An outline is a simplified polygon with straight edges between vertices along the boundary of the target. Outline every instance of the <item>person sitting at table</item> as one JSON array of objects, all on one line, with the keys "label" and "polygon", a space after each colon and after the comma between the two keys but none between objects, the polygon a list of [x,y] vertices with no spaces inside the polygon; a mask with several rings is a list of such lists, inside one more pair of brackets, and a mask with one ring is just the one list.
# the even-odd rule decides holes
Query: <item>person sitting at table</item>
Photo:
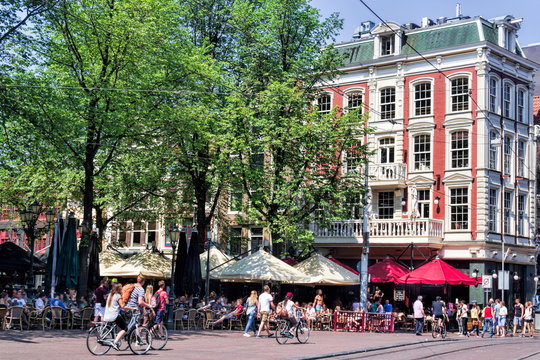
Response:
[{"label": "person sitting at table", "polygon": [[42,311],[46,306],[47,301],[46,294],[44,293],[40,293],[36,299],[35,302],[34,306],[38,312]]},{"label": "person sitting at table", "polygon": [[8,293],[6,292],[2,292],[0,295],[0,307],[4,307],[4,308],[9,306],[9,300]]},{"label": "person sitting at table", "polygon": [[224,321],[224,320],[235,319],[241,315],[243,311],[243,305],[242,307],[243,300],[239,298],[236,302],[236,309],[231,312],[223,315],[221,318],[216,321],[210,323],[210,325],[214,326]]},{"label": "person sitting at table", "polygon": [[85,296],[81,296],[78,301],[78,309],[81,310],[89,306],[89,305],[88,301],[87,301]]},{"label": "person sitting at table", "polygon": [[188,310],[189,308],[189,304],[186,298],[186,296],[181,296],[175,299],[174,309],[181,309]]},{"label": "person sitting at table", "polygon": [[26,302],[24,298],[23,299],[23,294],[22,290],[21,290],[16,293],[16,296],[13,302],[14,304],[14,306],[19,306],[23,307],[26,306]]},{"label": "person sitting at table", "polygon": [[54,306],[60,307],[66,310],[68,309],[63,301],[63,296],[64,295],[56,293],[54,299],[52,299],[50,303],[51,307],[56,307]]}]

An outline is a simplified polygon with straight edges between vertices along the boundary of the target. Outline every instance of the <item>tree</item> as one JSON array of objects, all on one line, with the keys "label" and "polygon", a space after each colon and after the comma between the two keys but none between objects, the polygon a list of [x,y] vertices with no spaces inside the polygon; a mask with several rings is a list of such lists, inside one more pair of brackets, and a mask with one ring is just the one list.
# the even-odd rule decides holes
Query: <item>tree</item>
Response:
[{"label": "tree", "polygon": [[[111,0],[91,0],[87,1],[60,1],[34,28],[40,41],[33,42],[35,56],[31,64],[12,73],[10,83],[4,86],[2,101],[4,136],[8,142],[4,147],[4,183],[10,186],[14,195],[29,190],[42,197],[52,196],[57,201],[63,197],[80,201],[83,211],[83,232],[80,247],[81,269],[78,293],[85,294],[88,268],[88,241],[94,226],[94,210],[98,210],[100,226],[108,219],[100,219],[104,206],[109,205],[114,216],[137,206],[160,190],[169,160],[163,153],[163,144],[155,140],[155,133],[159,132],[163,113],[171,103],[181,106],[183,94],[179,91],[200,82],[201,74],[206,75],[211,67],[206,63],[205,58],[187,39],[185,30],[179,24],[179,9],[174,1],[154,0],[129,0],[118,2]],[[42,179],[40,174],[50,180],[36,189],[33,185]]]},{"label": "tree", "polygon": [[269,0],[261,2],[237,1],[234,12],[234,24],[238,29],[238,57],[234,68],[239,84],[231,116],[230,141],[235,157],[235,170],[249,199],[245,205],[251,217],[268,224],[274,244],[287,239],[302,250],[310,247],[312,234],[305,224],[318,216],[318,221],[328,220],[336,216],[342,216],[348,198],[359,195],[363,190],[359,172],[342,174],[345,154],[354,150],[357,160],[365,157],[367,148],[359,143],[367,131],[362,117],[354,111],[342,115],[340,108],[323,115],[312,105],[318,94],[319,88],[332,79],[343,58],[327,44],[340,28],[341,22],[335,14],[322,21],[317,10],[310,6],[308,0]]}]

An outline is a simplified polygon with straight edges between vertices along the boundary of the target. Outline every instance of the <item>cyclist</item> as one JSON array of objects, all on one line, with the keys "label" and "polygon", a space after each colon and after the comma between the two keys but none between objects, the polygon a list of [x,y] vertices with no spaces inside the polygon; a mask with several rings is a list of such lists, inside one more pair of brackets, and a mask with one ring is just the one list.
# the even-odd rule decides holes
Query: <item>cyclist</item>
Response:
[{"label": "cyclist", "polygon": [[126,320],[124,318],[120,313],[120,309],[131,310],[138,310],[135,308],[127,307],[124,302],[122,298],[122,284],[115,284],[112,288],[110,293],[107,298],[105,310],[104,315],[104,321],[109,322],[115,322],[117,326],[120,330],[111,345],[115,350],[119,350],[118,344],[126,334],[127,328]]},{"label": "cyclist", "polygon": [[433,313],[434,318],[437,323],[438,327],[440,328],[442,327],[444,322],[445,322],[446,306],[445,302],[442,300],[440,296],[437,296],[435,301],[432,303]]},{"label": "cyclist", "polygon": [[283,314],[287,313],[286,314],[286,318],[289,322],[291,325],[289,331],[291,333],[294,331],[297,324],[296,315],[296,309],[303,310],[305,309],[301,307],[297,305],[296,305],[292,299],[294,295],[290,292],[288,292],[285,297],[283,301],[282,310]]}]

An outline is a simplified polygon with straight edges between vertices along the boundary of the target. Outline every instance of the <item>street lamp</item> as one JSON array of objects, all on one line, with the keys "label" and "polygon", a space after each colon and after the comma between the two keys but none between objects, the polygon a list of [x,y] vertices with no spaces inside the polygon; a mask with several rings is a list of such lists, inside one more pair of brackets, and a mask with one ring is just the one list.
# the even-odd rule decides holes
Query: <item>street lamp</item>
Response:
[{"label": "street lamp", "polygon": [[475,269],[474,269],[471,275],[473,276],[471,277],[477,278],[479,273],[479,270]]},{"label": "street lamp", "polygon": [[175,283],[174,273],[175,271],[175,260],[176,248],[178,244],[179,240],[180,232],[176,224],[173,224],[169,230],[169,239],[172,249],[171,272],[171,288],[169,296],[169,310],[168,321],[171,325],[173,321],[173,303],[175,296],[175,289],[174,291]]},{"label": "street lamp", "polygon": [[51,224],[55,221],[55,213],[50,209],[45,212],[45,226],[41,227],[38,227],[38,219],[44,209],[36,200],[27,208],[20,211],[20,219],[22,223],[23,230],[30,243],[30,248],[31,252],[30,259],[30,266],[28,282],[28,287],[33,289],[33,274],[35,241],[41,231],[44,233],[49,229]]}]

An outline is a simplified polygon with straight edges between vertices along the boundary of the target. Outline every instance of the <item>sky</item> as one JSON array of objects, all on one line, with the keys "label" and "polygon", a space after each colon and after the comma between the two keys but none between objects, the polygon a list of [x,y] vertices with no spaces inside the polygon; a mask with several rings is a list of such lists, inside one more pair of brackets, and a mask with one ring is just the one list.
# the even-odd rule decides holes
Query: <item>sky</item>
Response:
[{"label": "sky", "polygon": [[[433,20],[443,16],[450,18],[455,16],[456,3],[460,2],[462,9],[462,14],[468,16],[481,16],[487,19],[500,16],[511,15],[515,17],[524,19],[518,33],[520,46],[524,46],[535,43],[540,43],[540,0],[452,0],[364,0],[377,14],[386,21],[393,21],[399,24],[412,23],[420,24],[423,17],[428,17]],[[351,40],[355,28],[363,21],[370,20],[376,24],[380,22],[373,14],[369,12],[359,0],[312,0],[312,5],[320,9],[323,16],[327,16],[334,12],[339,13],[344,22],[343,29],[340,36],[336,39],[337,43]]]}]

